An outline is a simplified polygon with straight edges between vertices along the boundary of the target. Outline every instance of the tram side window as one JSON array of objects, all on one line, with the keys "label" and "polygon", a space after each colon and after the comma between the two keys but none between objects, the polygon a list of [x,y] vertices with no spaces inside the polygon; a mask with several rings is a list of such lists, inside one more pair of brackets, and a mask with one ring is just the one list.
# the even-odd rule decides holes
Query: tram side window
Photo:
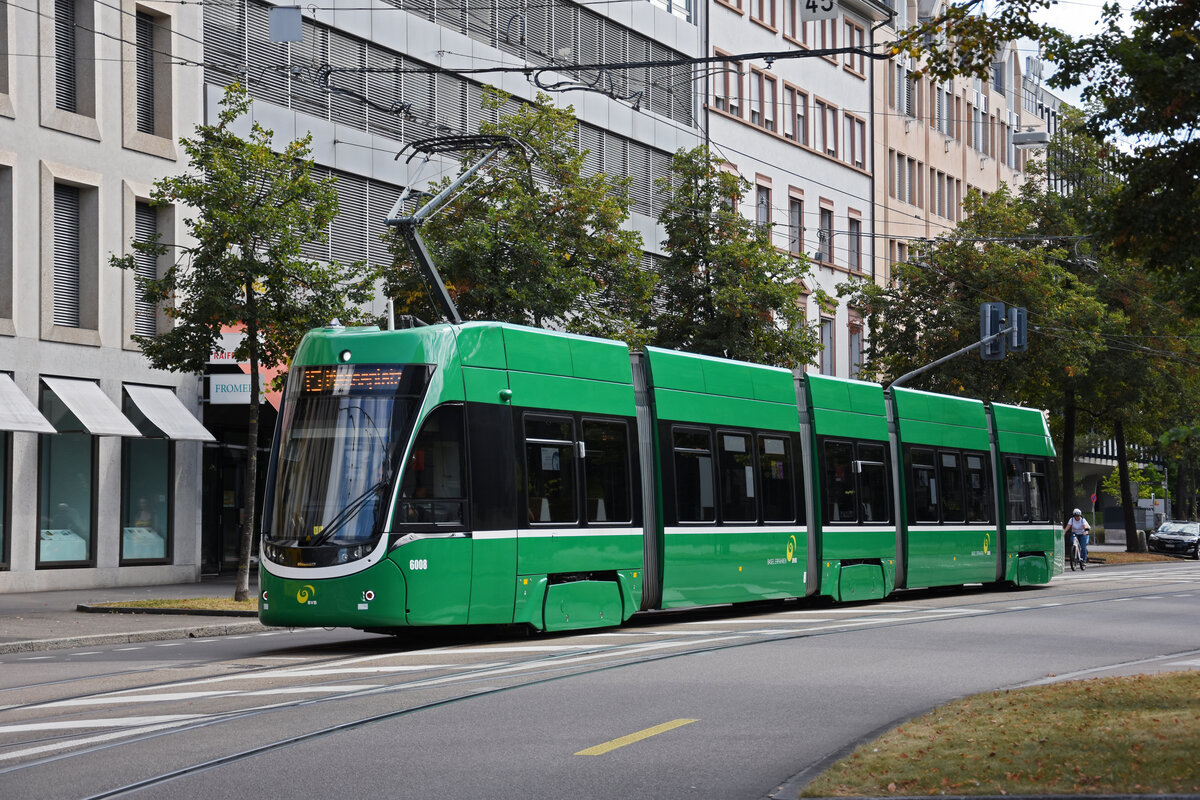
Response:
[{"label": "tram side window", "polygon": [[678,522],[711,522],[715,520],[711,435],[708,430],[685,428],[674,428],[673,435],[674,465]]},{"label": "tram side window", "polygon": [[992,520],[992,495],[985,458],[979,455],[966,454],[966,492],[967,520],[971,522],[988,522]]},{"label": "tram side window", "polygon": [[862,522],[887,522],[890,518],[889,488],[887,470],[886,451],[884,445],[858,443],[858,479],[860,503],[860,516]]},{"label": "tram side window", "polygon": [[434,410],[421,427],[405,469],[401,489],[397,520],[401,523],[428,523],[448,525],[462,525],[465,520],[465,459],[463,409],[462,405],[444,405]]},{"label": "tram side window", "polygon": [[759,462],[763,520],[767,522],[782,522],[796,520],[790,443],[788,439],[779,437],[759,436]]},{"label": "tram side window", "polygon": [[743,522],[756,520],[755,478],[750,436],[746,434],[721,432],[717,435],[720,443],[720,476],[722,520],[726,522]]},{"label": "tram side window", "polygon": [[630,464],[628,426],[624,421],[583,420],[582,424],[585,455],[586,518],[588,522],[598,523],[613,522],[628,522],[632,520],[630,497]]},{"label": "tram side window", "polygon": [[963,483],[960,457],[958,453],[944,452],[939,452],[941,488],[942,494],[942,521],[961,522],[965,520],[964,511]]},{"label": "tram side window", "polygon": [[855,476],[853,471],[854,447],[851,442],[825,442],[825,476],[826,516],[830,522],[857,522]]},{"label": "tram side window", "polygon": [[912,505],[914,520],[921,522],[939,522],[938,480],[934,462],[935,456],[934,451],[914,448],[910,452],[912,491],[910,501]]},{"label": "tram side window", "polygon": [[525,421],[526,483],[530,521],[542,523],[574,523],[578,521],[576,506],[575,451],[574,421],[569,418],[528,417]]},{"label": "tram side window", "polygon": [[1027,496],[1027,489],[1024,476],[1024,458],[1010,456],[1005,458],[1005,483],[1007,510],[1007,519],[1012,522],[1019,521],[1023,522],[1029,519]]},{"label": "tram side window", "polygon": [[1028,465],[1030,478],[1028,490],[1029,504],[1029,521],[1034,522],[1049,522],[1051,517],[1050,490],[1049,476],[1046,462],[1040,459],[1028,459]]}]

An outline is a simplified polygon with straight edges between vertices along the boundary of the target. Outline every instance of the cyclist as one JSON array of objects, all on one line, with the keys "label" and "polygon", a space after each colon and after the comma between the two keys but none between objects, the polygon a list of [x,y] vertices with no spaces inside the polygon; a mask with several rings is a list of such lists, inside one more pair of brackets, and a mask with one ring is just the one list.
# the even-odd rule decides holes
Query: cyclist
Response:
[{"label": "cyclist", "polygon": [[1081,569],[1085,569],[1087,561],[1087,548],[1090,535],[1090,525],[1083,517],[1080,509],[1075,508],[1070,518],[1064,527],[1064,534],[1071,534],[1078,540],[1080,549]]}]

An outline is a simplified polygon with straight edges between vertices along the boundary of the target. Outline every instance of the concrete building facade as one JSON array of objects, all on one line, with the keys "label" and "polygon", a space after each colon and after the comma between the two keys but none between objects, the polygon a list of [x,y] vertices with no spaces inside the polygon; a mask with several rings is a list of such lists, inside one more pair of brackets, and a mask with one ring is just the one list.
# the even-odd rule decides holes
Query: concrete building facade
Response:
[{"label": "concrete building facade", "polygon": [[[199,7],[149,0],[36,0],[26,5],[0,1],[0,291],[0,395],[0,592],[199,579],[200,440],[206,436],[195,419],[200,385],[195,378],[151,370],[130,335],[158,331],[168,320],[135,298],[133,274],[109,266],[109,255],[126,253],[130,239],[160,235],[166,244],[182,241],[182,219],[170,208],[152,208],[148,202],[154,181],[181,168],[177,137],[192,130],[200,118],[201,71],[193,65],[202,59]],[[154,275],[166,265],[141,259],[137,270]]]}]

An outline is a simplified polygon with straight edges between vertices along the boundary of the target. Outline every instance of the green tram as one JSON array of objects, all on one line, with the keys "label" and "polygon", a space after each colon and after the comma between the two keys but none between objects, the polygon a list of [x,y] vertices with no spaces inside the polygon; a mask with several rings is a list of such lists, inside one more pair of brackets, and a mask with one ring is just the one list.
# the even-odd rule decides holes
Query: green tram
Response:
[{"label": "green tram", "polygon": [[260,561],[260,619],[271,626],[342,626],[395,633],[411,625],[522,624],[550,632],[621,624],[637,611],[823,595],[842,602],[882,598],[898,589],[978,583],[1041,584],[1061,569],[1061,540],[1053,516],[1054,451],[1041,411],[820,376],[795,377],[788,370],[652,348],[632,354],[624,343],[505,324],[471,322],[396,330],[330,327],[309,332],[296,353],[286,387],[267,480]]}]

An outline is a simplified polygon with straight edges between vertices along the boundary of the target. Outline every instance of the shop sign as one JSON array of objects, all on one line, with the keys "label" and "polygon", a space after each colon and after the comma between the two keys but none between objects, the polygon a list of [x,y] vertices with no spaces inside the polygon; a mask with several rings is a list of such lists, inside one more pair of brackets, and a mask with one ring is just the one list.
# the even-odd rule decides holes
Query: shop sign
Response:
[{"label": "shop sign", "polygon": [[[230,374],[228,375],[209,375],[209,402],[213,404],[250,404],[251,380],[249,374]],[[264,390],[267,382],[265,377],[260,374],[259,378],[260,386],[260,402],[265,400],[266,394]]]}]

